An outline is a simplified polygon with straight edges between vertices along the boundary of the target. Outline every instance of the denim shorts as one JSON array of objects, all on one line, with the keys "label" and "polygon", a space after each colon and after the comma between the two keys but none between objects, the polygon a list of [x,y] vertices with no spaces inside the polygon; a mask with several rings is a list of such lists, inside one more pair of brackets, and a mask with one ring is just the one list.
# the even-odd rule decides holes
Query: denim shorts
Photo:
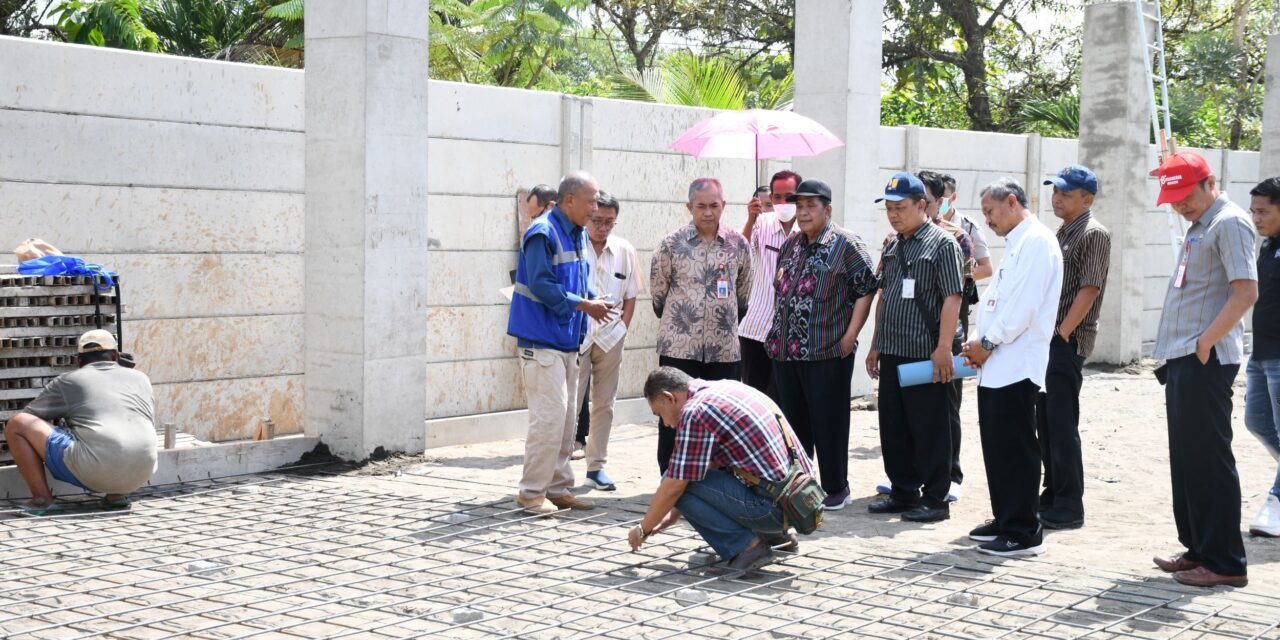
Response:
[{"label": "denim shorts", "polygon": [[64,429],[55,429],[46,440],[45,454],[46,452],[45,464],[53,477],[58,480],[84,489],[88,491],[93,491],[81,483],[65,465],[64,456],[66,448],[76,440]]}]

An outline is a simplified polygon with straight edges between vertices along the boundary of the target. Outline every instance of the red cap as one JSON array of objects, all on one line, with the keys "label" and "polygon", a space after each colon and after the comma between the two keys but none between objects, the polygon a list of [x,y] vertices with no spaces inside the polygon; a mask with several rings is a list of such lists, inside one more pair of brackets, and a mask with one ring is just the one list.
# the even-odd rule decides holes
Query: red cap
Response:
[{"label": "red cap", "polygon": [[1189,152],[1179,152],[1170,156],[1152,175],[1158,176],[1161,188],[1156,205],[1182,201],[1190,195],[1199,182],[1211,176],[1212,172],[1206,160],[1200,155]]}]

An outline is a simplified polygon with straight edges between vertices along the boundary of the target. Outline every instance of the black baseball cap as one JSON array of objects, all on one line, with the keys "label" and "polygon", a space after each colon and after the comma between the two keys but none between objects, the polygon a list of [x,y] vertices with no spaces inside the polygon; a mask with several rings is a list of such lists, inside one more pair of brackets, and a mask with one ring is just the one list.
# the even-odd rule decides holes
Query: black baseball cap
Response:
[{"label": "black baseball cap", "polygon": [[795,193],[787,197],[787,202],[797,202],[800,197],[820,197],[829,202],[833,200],[831,187],[819,179],[808,179],[800,183],[797,187]]}]

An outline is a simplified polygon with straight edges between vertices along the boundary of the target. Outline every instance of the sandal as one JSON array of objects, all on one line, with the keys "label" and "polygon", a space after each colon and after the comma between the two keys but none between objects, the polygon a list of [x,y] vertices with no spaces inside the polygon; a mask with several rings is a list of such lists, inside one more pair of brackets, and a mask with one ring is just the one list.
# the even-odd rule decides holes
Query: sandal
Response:
[{"label": "sandal", "polygon": [[52,502],[46,505],[38,506],[25,504],[17,505],[20,511],[20,515],[28,517],[42,517],[56,515],[63,511],[63,507],[58,503]]},{"label": "sandal", "polygon": [[102,500],[101,504],[104,509],[130,509],[132,504],[129,496],[124,496],[124,497],[112,500],[108,500],[105,496]]}]

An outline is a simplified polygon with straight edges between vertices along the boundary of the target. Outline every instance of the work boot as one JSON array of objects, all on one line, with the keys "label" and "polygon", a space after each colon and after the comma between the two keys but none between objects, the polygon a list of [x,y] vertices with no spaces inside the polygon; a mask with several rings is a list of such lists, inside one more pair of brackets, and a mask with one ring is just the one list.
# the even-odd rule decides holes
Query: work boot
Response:
[{"label": "work boot", "polygon": [[547,500],[552,504],[561,509],[584,510],[590,510],[595,508],[595,503],[577,498],[571,494],[564,495],[550,498]]},{"label": "work boot", "polygon": [[548,515],[557,512],[559,508],[542,497],[531,499],[525,499],[518,496],[515,503],[526,512],[532,515]]}]

